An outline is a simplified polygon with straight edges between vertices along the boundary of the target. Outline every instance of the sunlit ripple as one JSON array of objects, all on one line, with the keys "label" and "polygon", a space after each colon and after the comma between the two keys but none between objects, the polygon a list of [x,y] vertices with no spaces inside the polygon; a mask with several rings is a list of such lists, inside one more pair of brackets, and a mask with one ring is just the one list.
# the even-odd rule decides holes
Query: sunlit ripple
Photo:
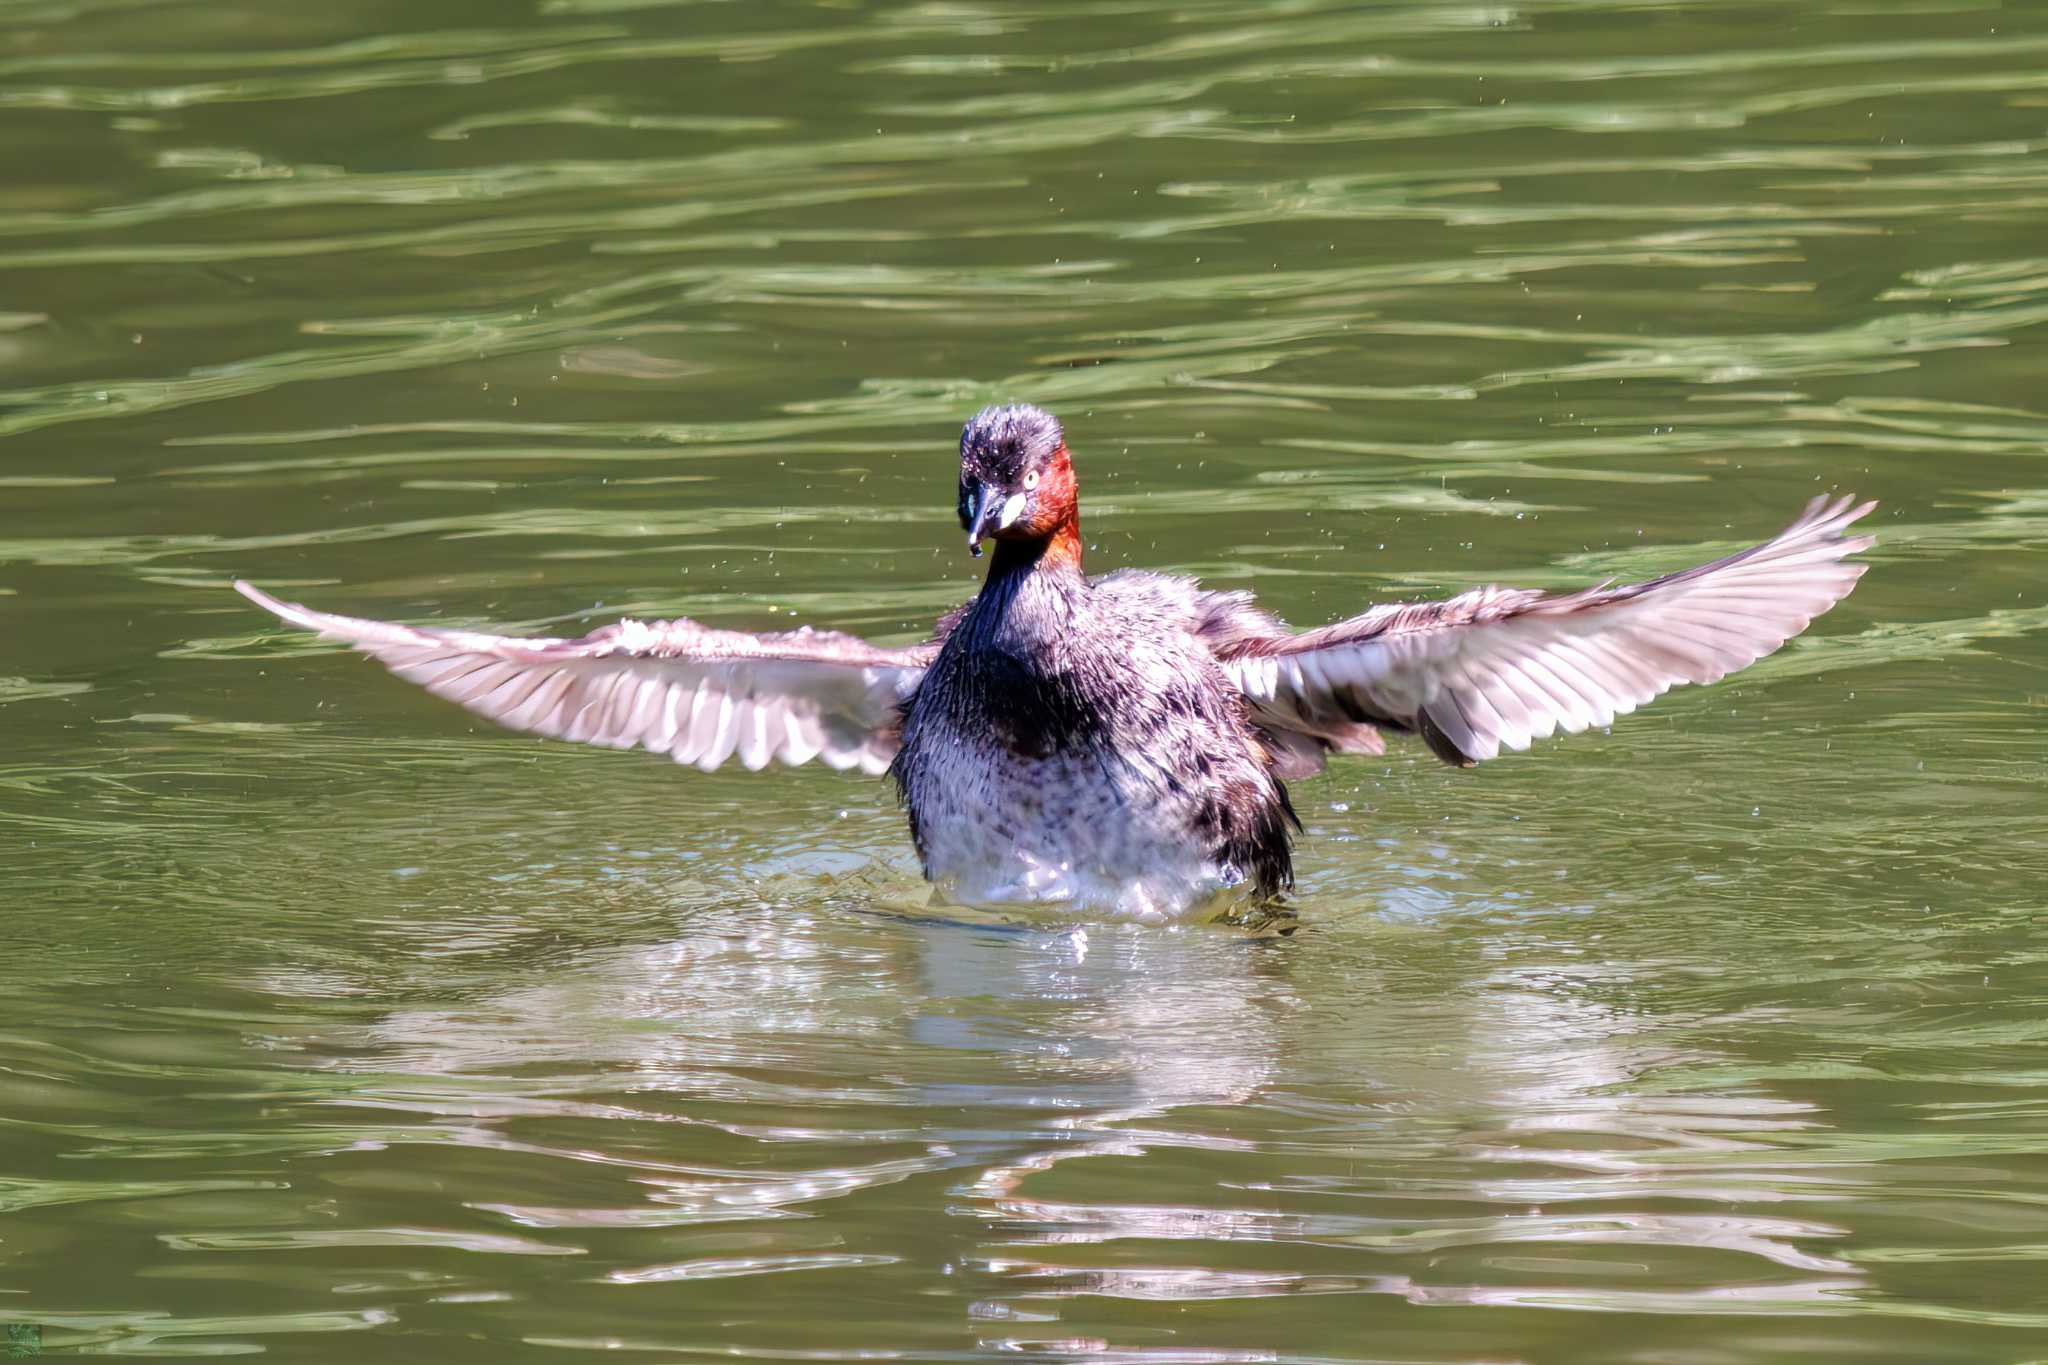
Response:
[{"label": "sunlit ripple", "polygon": [[605,1278],[608,1283],[627,1285],[710,1279],[725,1279],[809,1271],[854,1269],[894,1264],[897,1258],[886,1256],[841,1255],[821,1254],[747,1258],[706,1258],[672,1264],[613,1270]]}]

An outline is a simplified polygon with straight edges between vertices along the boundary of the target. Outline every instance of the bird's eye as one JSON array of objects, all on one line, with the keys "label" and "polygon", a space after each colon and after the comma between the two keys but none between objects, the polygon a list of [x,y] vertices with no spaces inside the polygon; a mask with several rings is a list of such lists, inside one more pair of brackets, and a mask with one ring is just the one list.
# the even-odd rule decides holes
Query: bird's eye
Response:
[{"label": "bird's eye", "polygon": [[1039,481],[1039,475],[1037,471],[1033,471],[1026,474],[1022,482],[1023,489],[1027,491],[1034,490]]}]

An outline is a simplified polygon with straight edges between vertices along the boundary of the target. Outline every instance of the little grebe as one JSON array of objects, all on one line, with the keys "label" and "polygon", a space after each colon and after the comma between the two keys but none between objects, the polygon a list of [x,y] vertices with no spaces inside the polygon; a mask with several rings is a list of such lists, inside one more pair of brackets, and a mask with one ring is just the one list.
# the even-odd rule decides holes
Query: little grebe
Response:
[{"label": "little grebe", "polygon": [[939,622],[929,643],[894,649],[819,630],[754,635],[678,621],[621,621],[574,640],[509,637],[347,618],[283,602],[239,581],[241,593],[288,622],[349,643],[437,695],[509,728],[618,748],[643,747],[710,771],[735,754],[747,768],[812,760],[894,777],[926,875],[969,904],[1043,903],[1142,920],[1169,919],[1235,895],[1270,897],[1292,884],[1290,826],[1299,827],[1282,781],[1319,772],[1329,752],[1381,754],[1384,731],[1416,735],[1443,761],[1463,768],[1552,734],[1606,725],[1677,684],[1713,682],[1773,651],[1849,592],[1865,566],[1843,559],[1873,542],[1843,531],[1875,505],[1819,496],[1775,539],[1719,560],[1639,584],[1558,594],[1487,586],[1439,602],[1380,605],[1348,620],[1295,634],[1241,591],[1207,591],[1185,578],[1129,569],[1090,579],[1082,571],[1075,476],[1059,422],[1035,406],[989,407],[964,428],[957,509],[974,554],[990,538],[995,551],[982,591]]}]

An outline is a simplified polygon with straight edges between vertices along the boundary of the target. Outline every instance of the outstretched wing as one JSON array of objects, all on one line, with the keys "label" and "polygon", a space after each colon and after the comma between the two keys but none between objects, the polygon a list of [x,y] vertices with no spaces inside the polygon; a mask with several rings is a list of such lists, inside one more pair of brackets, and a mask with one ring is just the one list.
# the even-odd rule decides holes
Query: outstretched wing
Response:
[{"label": "outstretched wing", "polygon": [[1444,761],[1466,767],[1553,734],[1606,725],[1678,684],[1713,682],[1772,652],[1847,594],[1866,566],[1843,560],[1874,540],[1844,531],[1876,505],[1818,496],[1787,529],[1768,542],[1704,565],[1639,584],[1597,587],[1566,595],[1488,586],[1441,602],[1379,606],[1357,617],[1305,633],[1240,636],[1219,647],[1217,656],[1249,700],[1255,722],[1270,731],[1308,737],[1328,748],[1356,750],[1361,725],[1416,730]]},{"label": "outstretched wing", "polygon": [[430,692],[508,728],[614,748],[644,747],[710,771],[735,754],[748,769],[762,769],[772,758],[798,765],[815,757],[834,767],[884,772],[899,744],[898,704],[915,691],[933,648],[882,649],[847,635],[806,630],[764,635],[711,629],[690,621],[620,621],[576,640],[522,638],[396,624],[329,614],[279,600],[242,581],[235,589],[291,624],[349,643]]}]

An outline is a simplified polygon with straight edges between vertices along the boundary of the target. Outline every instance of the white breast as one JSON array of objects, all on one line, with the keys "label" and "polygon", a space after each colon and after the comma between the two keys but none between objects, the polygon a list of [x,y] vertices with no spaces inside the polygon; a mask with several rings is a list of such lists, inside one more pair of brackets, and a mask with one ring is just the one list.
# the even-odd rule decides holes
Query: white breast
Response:
[{"label": "white breast", "polygon": [[1243,878],[1223,867],[1151,793],[1159,790],[1127,765],[1084,754],[1027,760],[1003,751],[959,744],[944,746],[926,769],[920,827],[930,874],[946,896],[969,905],[1000,909],[1027,905],[1150,923],[1186,918],[1217,908]]}]

